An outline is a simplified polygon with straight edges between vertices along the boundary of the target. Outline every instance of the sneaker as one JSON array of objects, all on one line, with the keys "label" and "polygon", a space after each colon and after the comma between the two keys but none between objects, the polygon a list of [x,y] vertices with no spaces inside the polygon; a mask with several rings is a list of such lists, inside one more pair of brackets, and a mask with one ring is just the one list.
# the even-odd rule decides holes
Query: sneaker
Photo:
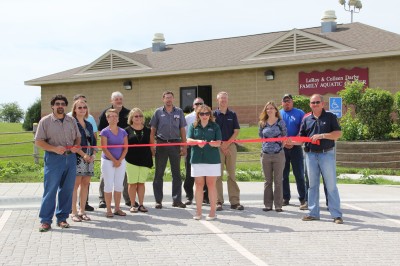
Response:
[{"label": "sneaker", "polygon": [[186,205],[180,201],[176,201],[178,202],[175,202],[171,205],[174,207],[182,208],[186,208]]},{"label": "sneaker", "polygon": [[46,232],[50,230],[51,229],[51,225],[47,223],[42,223],[40,227],[39,228],[39,232]]},{"label": "sneaker", "polygon": [[307,215],[306,217],[305,215],[302,219],[302,221],[309,221],[320,220],[320,218],[318,217],[311,216]]},{"label": "sneaker", "polygon": [[217,202],[216,209],[216,211],[222,211],[223,210],[222,203],[221,202]]},{"label": "sneaker", "polygon": [[343,219],[341,217],[337,217],[335,218],[334,218],[333,222],[336,224],[343,224]]},{"label": "sneaker", "polygon": [[160,202],[156,202],[155,207],[157,209],[162,209],[162,203]]},{"label": "sneaker", "polygon": [[106,208],[106,204],[105,201],[100,201],[99,204],[99,208]]},{"label": "sneaker", "polygon": [[231,204],[231,209],[240,210],[244,210],[244,206],[240,204],[233,204],[232,206]]},{"label": "sneaker", "polygon": [[185,203],[185,205],[192,205],[192,200],[188,199],[187,199]]},{"label": "sneaker", "polygon": [[285,199],[283,199],[283,201],[282,205],[285,206],[289,205],[289,200]]},{"label": "sneaker", "polygon": [[85,211],[94,211],[94,207],[90,206],[87,202],[85,206]]}]

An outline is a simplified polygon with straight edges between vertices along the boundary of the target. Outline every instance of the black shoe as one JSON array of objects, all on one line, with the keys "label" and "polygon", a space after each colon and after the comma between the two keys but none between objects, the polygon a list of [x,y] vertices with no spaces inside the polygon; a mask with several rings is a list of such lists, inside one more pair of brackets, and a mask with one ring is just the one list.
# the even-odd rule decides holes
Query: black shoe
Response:
[{"label": "black shoe", "polygon": [[188,199],[187,199],[185,203],[185,205],[192,205],[192,200]]},{"label": "black shoe", "polygon": [[244,210],[244,206],[240,204],[233,204],[235,205],[231,205],[231,209],[242,210]]},{"label": "black shoe", "polygon": [[179,201],[175,202],[171,205],[174,207],[182,208],[186,208],[186,205],[180,201],[178,202]]},{"label": "black shoe", "polygon": [[94,211],[94,207],[91,206],[87,203],[85,206],[85,211]]},{"label": "black shoe", "polygon": [[160,202],[156,202],[155,207],[157,209],[162,209],[162,203]]},{"label": "black shoe", "polygon": [[203,202],[203,204],[205,204],[209,205],[210,203],[208,199],[204,199]]},{"label": "black shoe", "polygon": [[131,203],[132,202],[129,201],[125,202],[125,205],[131,207]]},{"label": "black shoe", "polygon": [[289,200],[285,199],[283,199],[283,201],[282,205],[285,206],[289,205]]},{"label": "black shoe", "polygon": [[139,206],[138,202],[135,201],[135,207],[138,208],[139,208]]},{"label": "black shoe", "polygon": [[105,201],[100,201],[99,204],[99,208],[106,208],[106,204]]}]

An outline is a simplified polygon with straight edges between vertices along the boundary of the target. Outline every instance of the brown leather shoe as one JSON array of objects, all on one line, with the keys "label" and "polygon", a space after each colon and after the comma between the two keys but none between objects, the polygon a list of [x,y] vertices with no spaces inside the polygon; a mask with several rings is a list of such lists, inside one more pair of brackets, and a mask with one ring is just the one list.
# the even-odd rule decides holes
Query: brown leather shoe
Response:
[{"label": "brown leather shoe", "polygon": [[240,204],[233,204],[232,206],[231,204],[231,209],[240,210],[244,210],[244,206]]},{"label": "brown leather shoe", "polygon": [[180,201],[176,201],[178,202],[175,202],[171,205],[174,207],[182,208],[186,208],[186,205]]},{"label": "brown leather shoe", "polygon": [[221,202],[217,202],[216,209],[216,211],[222,211],[223,210],[222,203]]}]

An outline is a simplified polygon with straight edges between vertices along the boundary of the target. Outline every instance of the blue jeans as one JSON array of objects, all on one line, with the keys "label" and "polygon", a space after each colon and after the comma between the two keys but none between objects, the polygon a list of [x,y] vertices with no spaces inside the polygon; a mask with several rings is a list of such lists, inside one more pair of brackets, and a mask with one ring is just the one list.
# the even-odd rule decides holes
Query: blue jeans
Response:
[{"label": "blue jeans", "polygon": [[180,153],[180,146],[160,146],[156,148],[155,161],[155,175],[153,183],[153,189],[156,202],[161,203],[163,199],[163,178],[166,166],[169,158],[172,176],[172,198],[174,202],[181,202],[181,197],[182,183],[180,171],[180,162],[181,158]]},{"label": "blue jeans", "polygon": [[[51,224],[55,211],[56,213],[57,223],[68,220],[72,205],[72,195],[75,183],[76,173],[76,156],[74,153],[67,155],[58,155],[58,154],[46,151],[44,157],[44,191],[39,216],[41,220],[41,223],[46,223]],[[56,198],[58,192],[57,205],[56,207]]]},{"label": "blue jeans", "polygon": [[320,179],[321,174],[323,176],[327,190],[328,201],[328,205],[332,218],[342,217],[342,213],[340,207],[340,198],[337,186],[336,165],[335,150],[331,150],[324,153],[318,153],[310,152],[306,153],[306,161],[309,180],[310,186],[308,192],[308,201],[309,215],[315,217],[320,217],[319,195]]},{"label": "blue jeans", "polygon": [[285,156],[286,161],[283,173],[283,199],[287,200],[291,200],[290,184],[289,180],[290,168],[290,163],[292,166],[293,174],[294,174],[296,182],[298,194],[299,196],[299,200],[302,201],[306,199],[306,191],[304,173],[304,164],[303,151],[301,146],[294,145],[293,148],[289,149],[284,148]]}]

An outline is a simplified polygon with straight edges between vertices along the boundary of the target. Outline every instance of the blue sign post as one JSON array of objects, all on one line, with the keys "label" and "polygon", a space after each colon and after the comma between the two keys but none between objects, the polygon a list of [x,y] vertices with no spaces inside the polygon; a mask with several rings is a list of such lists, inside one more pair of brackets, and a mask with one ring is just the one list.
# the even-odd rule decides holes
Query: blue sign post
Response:
[{"label": "blue sign post", "polygon": [[342,116],[342,98],[340,97],[330,97],[329,100],[329,111],[333,113],[339,118],[343,117]]}]

